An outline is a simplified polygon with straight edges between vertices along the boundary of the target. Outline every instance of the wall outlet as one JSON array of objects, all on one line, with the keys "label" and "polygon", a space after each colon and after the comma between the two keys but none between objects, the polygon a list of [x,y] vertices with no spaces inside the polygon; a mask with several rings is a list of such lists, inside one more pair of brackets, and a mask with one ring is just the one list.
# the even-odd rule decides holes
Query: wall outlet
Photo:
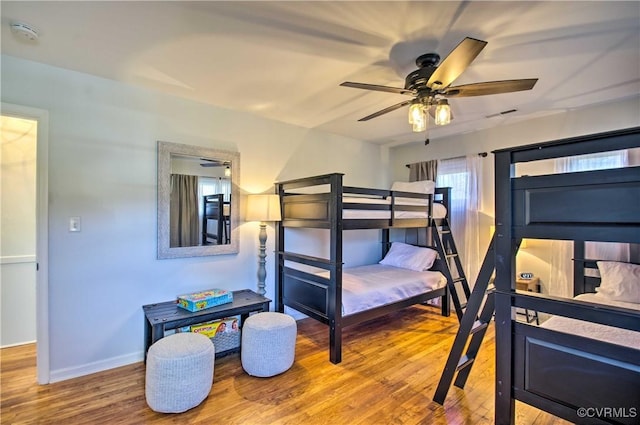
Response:
[{"label": "wall outlet", "polygon": [[81,230],[81,218],[78,216],[74,217],[70,217],[69,222],[69,232],[80,232]]}]

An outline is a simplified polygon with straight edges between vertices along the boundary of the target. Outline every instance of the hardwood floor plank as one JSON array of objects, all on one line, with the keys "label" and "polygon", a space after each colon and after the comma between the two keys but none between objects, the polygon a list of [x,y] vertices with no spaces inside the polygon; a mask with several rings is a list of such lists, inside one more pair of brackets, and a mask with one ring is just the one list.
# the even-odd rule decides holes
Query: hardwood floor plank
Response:
[{"label": "hardwood floor plank", "polygon": [[[5,424],[268,424],[296,425],[351,424],[493,424],[495,334],[491,325],[464,391],[453,386],[443,407],[431,401],[457,329],[457,319],[440,317],[437,309],[419,306],[344,329],[343,362],[337,366],[329,363],[327,327],[310,319],[299,321],[295,364],[286,373],[270,378],[255,378],[243,372],[238,353],[216,360],[213,385],[209,396],[201,405],[182,414],[159,414],[148,408],[144,394],[145,367],[142,362],[62,382],[41,386],[36,384],[35,344],[0,349],[0,423]],[[558,425],[569,423],[524,404],[517,403],[517,424]]]}]

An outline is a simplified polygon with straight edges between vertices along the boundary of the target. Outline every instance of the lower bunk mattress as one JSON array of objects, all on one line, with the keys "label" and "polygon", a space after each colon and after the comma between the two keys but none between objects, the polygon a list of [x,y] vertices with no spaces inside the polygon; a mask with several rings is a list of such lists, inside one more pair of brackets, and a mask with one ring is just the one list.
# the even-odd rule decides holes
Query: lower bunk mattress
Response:
[{"label": "lower bunk mattress", "polygon": [[[640,332],[590,322],[559,316],[552,316],[541,325],[542,327],[556,331],[584,337],[640,350]],[[620,307],[640,311],[640,304],[617,301],[610,300],[596,293],[584,293],[573,298],[576,300],[607,305],[615,307]]]},{"label": "lower bunk mattress", "polygon": [[[447,282],[445,277],[439,271],[416,271],[380,264],[375,264],[343,269],[342,278],[342,312],[343,316],[365,311],[439,289],[445,286]],[[318,274],[328,278],[328,272],[323,272]]]}]

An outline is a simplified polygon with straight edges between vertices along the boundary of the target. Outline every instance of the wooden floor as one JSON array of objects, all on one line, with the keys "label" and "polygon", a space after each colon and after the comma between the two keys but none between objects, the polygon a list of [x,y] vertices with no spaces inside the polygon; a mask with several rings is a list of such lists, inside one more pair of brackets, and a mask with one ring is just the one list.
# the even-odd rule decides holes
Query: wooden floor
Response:
[{"label": "wooden floor", "polygon": [[[213,386],[209,396],[201,405],[182,414],[158,414],[148,408],[144,395],[145,369],[143,362],[67,381],[41,386],[35,383],[35,349],[34,344],[1,349],[1,390],[0,423],[5,424],[225,424],[333,424],[493,424],[494,388],[494,333],[491,325],[483,347],[464,390],[452,387],[444,407],[431,401],[457,328],[455,317],[443,318],[432,307],[413,307],[380,319],[345,329],[344,334],[343,362],[335,366],[328,361],[328,333],[326,327],[310,319],[299,321],[295,363],[288,372],[272,378],[254,378],[243,372],[237,353],[216,360]],[[526,405],[517,403],[517,424],[564,424],[568,423]]]}]

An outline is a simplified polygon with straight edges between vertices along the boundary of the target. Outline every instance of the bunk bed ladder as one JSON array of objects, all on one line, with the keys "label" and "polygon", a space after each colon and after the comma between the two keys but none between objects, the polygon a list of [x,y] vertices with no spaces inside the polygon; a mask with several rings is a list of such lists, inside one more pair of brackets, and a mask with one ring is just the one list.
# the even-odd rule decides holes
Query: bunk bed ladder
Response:
[{"label": "bunk bed ladder", "polygon": [[[465,384],[495,310],[494,288],[490,284],[492,275],[495,269],[495,249],[494,236],[491,241],[466,308],[434,396],[434,401],[442,405],[456,373],[457,375],[454,385],[462,389]],[[519,239],[513,248],[515,254],[520,244]]]},{"label": "bunk bed ladder", "polygon": [[[467,278],[466,278],[449,223],[447,218],[436,220],[432,220],[431,226],[436,247],[447,266],[445,272],[445,276],[450,283],[449,286],[451,298],[459,321],[461,321],[471,292],[469,286]],[[461,287],[464,294],[464,301],[461,300],[459,289]]]}]

